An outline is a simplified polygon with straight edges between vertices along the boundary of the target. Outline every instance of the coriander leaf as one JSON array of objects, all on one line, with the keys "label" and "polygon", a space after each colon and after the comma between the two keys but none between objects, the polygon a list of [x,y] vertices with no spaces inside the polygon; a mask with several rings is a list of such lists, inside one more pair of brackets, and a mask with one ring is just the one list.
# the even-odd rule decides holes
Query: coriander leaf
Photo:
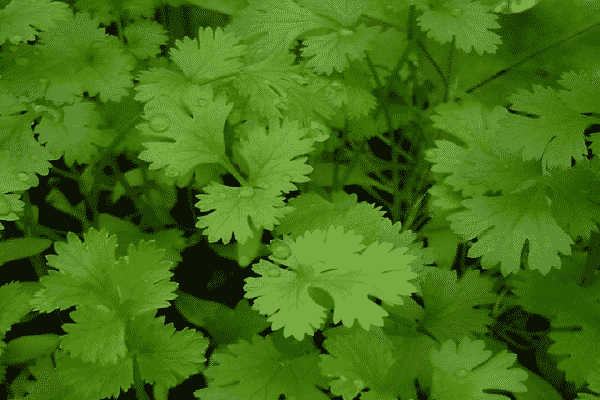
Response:
[{"label": "coriander leaf", "polygon": [[300,183],[310,181],[306,175],[312,172],[313,168],[306,164],[307,157],[295,158],[313,151],[314,140],[306,138],[308,129],[300,129],[298,121],[291,121],[286,118],[281,126],[278,119],[270,120],[268,135],[265,128],[260,126],[255,126],[247,131],[247,140],[242,138],[240,152],[249,167],[249,182],[252,186],[286,193],[298,189],[292,182]]},{"label": "coriander leaf", "polygon": [[362,14],[366,12],[369,8],[370,0],[331,0],[327,2],[323,2],[322,0],[300,0],[299,3],[305,6],[313,12],[322,14],[332,18],[347,26],[354,24]]},{"label": "coriander leaf", "polygon": [[191,85],[178,104],[174,99],[162,96],[145,105],[145,117],[148,121],[137,126],[143,134],[152,137],[162,137],[174,140],[170,142],[164,141],[151,141],[142,143],[145,148],[139,155],[140,159],[151,163],[150,169],[154,170],[166,167],[165,173],[172,177],[184,175],[201,163],[220,163],[225,155],[224,130],[225,120],[233,107],[233,103],[226,104],[227,98],[223,92],[213,100],[212,89],[210,85],[199,86]]},{"label": "coriander leaf", "polygon": [[304,47],[301,51],[303,57],[307,58],[311,57],[306,64],[306,68],[312,69],[318,74],[322,74],[331,75],[334,69],[340,72],[344,71],[349,65],[349,61],[360,60],[365,58],[365,51],[371,49],[371,44],[381,32],[381,26],[366,27],[363,23],[355,29],[342,29],[320,36],[310,36],[303,41]]},{"label": "coriander leaf", "polygon": [[243,244],[253,234],[249,224],[250,219],[256,229],[264,228],[271,230],[279,223],[278,219],[282,219],[288,213],[294,210],[290,207],[284,207],[284,200],[279,191],[248,187],[230,187],[213,182],[203,189],[206,193],[195,196],[200,200],[195,206],[203,212],[214,210],[214,211],[197,219],[196,228],[205,228],[204,233],[208,235],[208,240],[212,243],[221,239],[224,244],[228,244],[234,234],[236,240]]},{"label": "coriander leaf", "polygon": [[499,17],[490,12],[490,7],[482,5],[477,1],[467,0],[449,0],[431,8],[427,7],[425,12],[418,19],[418,24],[423,30],[428,32],[428,36],[443,44],[450,41],[455,37],[456,41],[456,47],[470,54],[473,47],[480,56],[485,52],[495,53],[498,44],[502,43],[500,36],[490,31],[501,27],[495,20]]},{"label": "coriander leaf", "polygon": [[11,0],[0,12],[0,45],[4,45],[7,38],[11,44],[17,44],[21,42],[33,41],[38,33],[36,29],[44,31],[50,30],[56,27],[56,22],[67,20],[71,13],[69,5],[63,2],[51,2],[51,0]]},{"label": "coriander leaf", "polygon": [[432,350],[431,358],[434,368],[431,391],[431,396],[436,399],[453,400],[498,400],[504,396],[493,394],[486,394],[483,390],[505,390],[515,393],[527,392],[527,387],[522,383],[528,379],[528,373],[520,368],[509,368],[517,360],[517,355],[503,350],[490,359],[492,352],[484,349],[484,340],[474,340],[464,337],[460,342],[458,348],[453,340],[445,341],[439,350]]},{"label": "coriander leaf", "polygon": [[342,321],[345,326],[351,327],[356,319],[365,330],[371,325],[382,326],[384,316],[388,315],[386,311],[368,299],[367,295],[375,296],[390,304],[404,304],[400,295],[412,294],[416,288],[407,281],[417,276],[408,265],[418,257],[406,254],[407,247],[394,249],[391,243],[372,243],[368,248],[361,244],[362,236],[349,232],[345,232],[343,227],[330,226],[326,232],[320,230],[308,231],[302,236],[288,242],[292,254],[285,260],[277,260],[280,264],[286,265],[288,270],[264,260],[251,267],[261,278],[245,278],[245,298],[256,298],[253,307],[269,317],[273,331],[284,327],[284,337],[294,336],[298,340],[302,340],[305,334],[312,336],[315,329],[319,329],[325,318],[329,305],[323,306],[327,302],[315,301],[314,297],[320,292],[326,292],[334,301],[333,323]]}]

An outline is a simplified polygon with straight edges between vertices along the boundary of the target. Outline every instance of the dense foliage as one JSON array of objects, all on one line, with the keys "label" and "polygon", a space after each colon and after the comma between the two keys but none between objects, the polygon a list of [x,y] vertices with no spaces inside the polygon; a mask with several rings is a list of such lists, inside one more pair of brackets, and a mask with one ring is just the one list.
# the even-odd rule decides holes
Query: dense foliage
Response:
[{"label": "dense foliage", "polygon": [[600,12],[600,3],[583,0],[103,0],[0,0],[0,221],[0,380],[9,399],[197,398],[201,400],[327,400],[412,400],[600,399],[600,281],[596,272],[600,263],[600,171],[597,136],[600,128],[600,21],[588,21]]}]

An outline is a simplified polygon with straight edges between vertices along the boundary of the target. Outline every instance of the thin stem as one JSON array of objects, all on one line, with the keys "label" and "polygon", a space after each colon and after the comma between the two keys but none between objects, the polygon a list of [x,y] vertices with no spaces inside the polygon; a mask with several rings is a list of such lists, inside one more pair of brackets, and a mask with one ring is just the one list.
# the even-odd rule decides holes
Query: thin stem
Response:
[{"label": "thin stem", "polygon": [[[26,189],[22,195],[22,199],[25,203],[24,223],[25,231],[25,237],[37,238],[38,236],[35,230],[37,223],[36,219],[34,218],[31,200],[29,194],[29,193]],[[41,254],[37,254],[29,257],[34,268],[36,275],[40,278],[46,275],[46,271],[44,267],[44,263]]]},{"label": "thin stem", "polygon": [[76,175],[53,166],[50,170],[51,172],[55,172],[69,179],[77,181],[80,179],[77,175],[76,177]]},{"label": "thin stem", "polygon": [[195,227],[196,221],[196,217],[193,195],[191,188],[188,186],[186,190],[186,195],[188,203],[188,207],[189,207],[192,218],[192,227]]},{"label": "thin stem", "polygon": [[442,81],[446,86],[446,77],[439,66],[438,65],[429,53],[424,45],[421,40],[418,40],[417,43],[418,47],[423,51],[423,53],[428,59],[434,67],[436,71],[442,80]]},{"label": "thin stem", "polygon": [[444,86],[444,93],[447,94],[449,85],[448,83],[448,79],[444,74],[441,69],[429,53],[424,45],[421,40],[417,40],[417,44],[419,47],[423,52],[423,53],[433,66],[436,71],[440,77]]},{"label": "thin stem", "polygon": [[390,210],[391,210],[392,204],[391,204],[380,196],[374,189],[369,186],[368,186],[364,189],[372,196],[380,201],[384,206]]},{"label": "thin stem", "polygon": [[596,22],[577,32],[551,45],[545,47],[531,54],[520,61],[502,70],[466,91],[466,93],[470,93],[485,85],[509,72],[525,63],[527,61],[538,56],[539,55],[570,40],[587,32],[600,26],[600,22]]},{"label": "thin stem", "polygon": [[138,358],[136,354],[133,357],[133,372],[135,392],[136,398],[139,400],[151,400],[146,391],[144,383],[142,380],[138,362]]},{"label": "thin stem", "polygon": [[220,159],[220,164],[232,175],[234,176],[239,183],[243,186],[249,186],[249,185],[245,179],[244,179],[231,162],[227,156],[223,156],[221,160]]},{"label": "thin stem", "polygon": [[452,74],[452,70],[453,58],[455,47],[455,37],[454,35],[450,46],[449,54],[447,60],[447,69],[446,78],[447,86],[446,84],[443,100],[444,103],[448,101],[449,93],[449,88]]}]

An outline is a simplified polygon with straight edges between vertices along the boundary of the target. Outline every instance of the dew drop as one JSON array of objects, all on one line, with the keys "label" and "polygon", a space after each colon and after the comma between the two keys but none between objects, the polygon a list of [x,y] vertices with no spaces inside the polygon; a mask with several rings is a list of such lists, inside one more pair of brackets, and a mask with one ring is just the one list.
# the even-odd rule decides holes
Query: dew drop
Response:
[{"label": "dew drop", "polygon": [[201,107],[205,107],[208,105],[209,101],[203,98],[201,98],[196,101],[196,104]]},{"label": "dew drop", "polygon": [[228,122],[229,120],[230,124],[234,125],[241,121],[242,117],[242,115],[240,111],[239,110],[235,110],[231,112],[228,117]]},{"label": "dew drop", "polygon": [[29,160],[33,162],[37,162],[38,160],[38,159],[35,155],[31,155],[30,157],[29,155]]},{"label": "dew drop", "polygon": [[391,5],[387,5],[384,7],[388,10],[392,10],[392,6]]},{"label": "dew drop", "polygon": [[544,197],[546,197],[546,201],[549,206],[552,204],[552,200],[547,196]]},{"label": "dew drop", "polygon": [[241,189],[238,195],[238,197],[248,198],[253,196],[254,194],[254,189],[250,187],[246,187],[242,189]]},{"label": "dew drop", "polygon": [[12,211],[11,206],[7,199],[2,195],[0,193],[0,215],[5,215]]},{"label": "dew drop", "polygon": [[452,12],[452,15],[456,17],[458,17],[462,15],[463,14],[463,10],[459,8],[455,8]]},{"label": "dew drop", "polygon": [[365,385],[364,381],[360,380],[355,380],[354,382],[354,386],[355,384],[357,388],[361,388],[361,391],[365,386]]},{"label": "dew drop", "polygon": [[18,57],[15,59],[15,63],[20,66],[24,67],[28,65],[30,62],[30,60],[24,57]]},{"label": "dew drop", "polygon": [[173,178],[178,176],[178,172],[174,170],[167,170],[166,172],[165,170],[165,174],[169,177],[171,177]]},{"label": "dew drop", "polygon": [[269,277],[280,277],[281,273],[281,272],[280,268],[276,267],[272,267],[267,270],[266,275]]},{"label": "dew drop", "polygon": [[463,377],[467,375],[467,371],[463,369],[459,370],[455,373],[456,376]]},{"label": "dew drop", "polygon": [[347,37],[352,36],[354,33],[354,31],[347,29],[341,29],[340,32],[341,35]]},{"label": "dew drop", "polygon": [[314,121],[312,121],[310,126],[311,136],[314,139],[318,142],[322,142],[326,140],[330,137],[330,135],[327,130],[327,128],[322,124],[318,122]]},{"label": "dew drop", "polygon": [[304,85],[308,83],[308,79],[307,78],[300,75],[294,74],[292,76],[291,74],[291,79],[292,79],[301,85]]},{"label": "dew drop", "polygon": [[22,182],[27,182],[28,178],[28,175],[25,173],[21,172],[16,175],[17,180],[21,181]]},{"label": "dew drop", "polygon": [[10,38],[10,42],[14,44],[17,44],[23,41],[23,38],[19,35],[15,35]]},{"label": "dew drop", "polygon": [[170,125],[170,121],[169,117],[165,114],[164,113],[160,113],[155,115],[150,119],[149,123],[149,127],[152,131],[157,132],[162,132],[166,131],[169,127]]},{"label": "dew drop", "polygon": [[228,196],[224,193],[220,193],[219,196],[219,198],[224,199],[228,198]]},{"label": "dew drop", "polygon": [[338,81],[335,81],[330,84],[330,87],[335,90],[341,90],[343,89],[343,85]]},{"label": "dew drop", "polygon": [[103,305],[97,305],[96,308],[101,311],[107,313],[111,311],[105,306]]},{"label": "dew drop", "polygon": [[291,253],[291,251],[288,245],[282,242],[278,241],[272,246],[272,252],[273,256],[279,259],[284,259],[288,258]]}]

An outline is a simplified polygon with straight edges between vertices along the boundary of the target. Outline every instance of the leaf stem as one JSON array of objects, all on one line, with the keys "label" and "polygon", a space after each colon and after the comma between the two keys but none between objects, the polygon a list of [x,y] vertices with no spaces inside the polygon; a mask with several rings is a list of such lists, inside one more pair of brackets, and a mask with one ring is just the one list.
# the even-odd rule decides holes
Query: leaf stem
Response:
[{"label": "leaf stem", "polygon": [[146,391],[144,383],[142,380],[138,362],[138,358],[135,354],[133,357],[133,367],[134,383],[136,398],[139,400],[151,400]]},{"label": "leaf stem", "polygon": [[486,79],[480,83],[467,90],[466,93],[470,93],[513,70],[520,66],[530,59],[534,58],[543,53],[589,31],[596,28],[600,27],[600,22],[596,22],[577,32],[567,37],[541,49],[532,53],[516,63],[498,72],[492,76]]},{"label": "leaf stem", "polygon": [[79,177],[75,175],[70,172],[68,172],[54,166],[51,166],[53,167],[49,170],[52,172],[55,172],[69,179],[77,181],[80,179]]},{"label": "leaf stem", "polygon": [[442,71],[441,69],[429,53],[421,40],[417,40],[417,44],[422,51],[423,53],[433,66],[436,71],[440,77],[444,86],[444,93],[447,94],[449,85],[448,83],[448,79]]},{"label": "leaf stem", "polygon": [[236,168],[231,162],[227,156],[222,156],[220,162],[220,163],[230,174],[234,176],[237,181],[243,186],[250,186],[247,181],[243,178]]}]

